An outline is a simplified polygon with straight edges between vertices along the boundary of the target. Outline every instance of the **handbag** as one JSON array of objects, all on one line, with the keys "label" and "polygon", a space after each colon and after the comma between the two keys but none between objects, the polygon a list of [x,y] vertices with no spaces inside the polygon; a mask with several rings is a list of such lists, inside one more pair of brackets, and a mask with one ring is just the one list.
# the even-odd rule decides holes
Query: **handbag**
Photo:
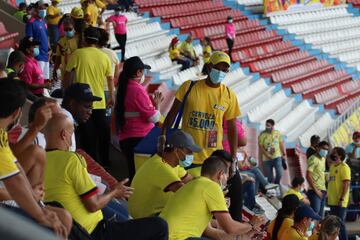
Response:
[{"label": "handbag", "polygon": [[[150,131],[139,143],[134,149],[134,153],[143,154],[153,155],[153,154],[157,153],[157,145],[158,137],[160,136],[161,132],[161,128],[157,126],[154,126]],[[173,128],[168,128],[166,132],[166,137],[168,138],[174,131],[178,131],[179,127],[182,117],[186,101],[189,94],[196,82],[192,81],[187,91],[184,96],[182,101],[178,112],[172,124]]]}]

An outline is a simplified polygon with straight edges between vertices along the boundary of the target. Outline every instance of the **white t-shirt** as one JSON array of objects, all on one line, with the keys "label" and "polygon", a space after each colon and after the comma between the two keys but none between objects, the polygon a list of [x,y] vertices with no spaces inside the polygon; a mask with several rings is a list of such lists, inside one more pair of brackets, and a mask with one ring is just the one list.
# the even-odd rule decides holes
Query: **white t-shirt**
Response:
[{"label": "white t-shirt", "polygon": [[[100,50],[104,52],[109,58],[111,62],[112,66],[112,76],[114,76],[115,72],[115,66],[119,64],[119,60],[117,54],[114,50],[107,48],[100,48]],[[106,77],[104,80],[104,91],[108,91],[108,85]]]}]

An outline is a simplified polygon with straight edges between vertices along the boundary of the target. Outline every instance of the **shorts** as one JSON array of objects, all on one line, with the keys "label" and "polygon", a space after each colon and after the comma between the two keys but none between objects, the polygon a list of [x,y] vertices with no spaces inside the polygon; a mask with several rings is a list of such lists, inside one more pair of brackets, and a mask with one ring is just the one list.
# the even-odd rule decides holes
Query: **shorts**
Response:
[{"label": "shorts", "polygon": [[49,69],[50,67],[49,62],[39,61],[38,60],[38,64],[41,69],[43,73],[44,79],[50,79],[50,69]]}]

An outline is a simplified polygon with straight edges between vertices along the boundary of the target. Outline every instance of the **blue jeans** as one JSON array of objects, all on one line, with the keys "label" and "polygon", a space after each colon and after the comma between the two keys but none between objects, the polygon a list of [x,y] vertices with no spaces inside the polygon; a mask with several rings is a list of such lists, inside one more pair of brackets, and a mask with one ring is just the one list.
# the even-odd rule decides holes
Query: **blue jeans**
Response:
[{"label": "blue jeans", "polygon": [[326,197],[326,191],[322,191],[323,195],[323,197],[321,198],[317,195],[316,195],[315,191],[314,191],[310,189],[310,190],[307,191],[307,195],[309,199],[312,209],[318,214],[322,217],[324,213],[324,209]]},{"label": "blue jeans", "polygon": [[341,220],[342,222],[340,230],[339,239],[340,240],[348,240],[348,237],[345,224],[346,208],[335,206],[330,206],[330,214],[333,215],[338,216]]},{"label": "blue jeans", "polygon": [[[264,167],[265,173],[267,178],[270,183],[274,182],[275,184],[279,184],[283,173],[282,160],[281,156],[277,158],[265,161],[264,162]],[[273,181],[274,177],[273,170],[275,167],[275,172],[276,176],[275,177],[275,181]]]},{"label": "blue jeans", "polygon": [[250,181],[246,181],[246,182],[242,184],[242,194],[243,192],[244,205],[252,211],[255,205],[255,185],[254,183]]},{"label": "blue jeans", "polygon": [[60,35],[60,34],[59,30],[58,25],[56,25],[48,24],[48,33],[50,41],[50,44],[53,51],[56,50],[57,43],[59,39]]},{"label": "blue jeans", "polygon": [[128,221],[129,219],[129,214],[125,206],[122,205],[122,203],[116,200],[113,200],[109,202],[102,210],[105,219],[107,219],[108,221],[123,222]]},{"label": "blue jeans", "polygon": [[261,187],[264,187],[269,183],[267,179],[265,177],[261,171],[258,167],[255,167],[250,169],[242,171],[241,172],[241,173],[249,175],[250,177],[254,177],[256,181],[255,182],[255,189],[257,193],[260,184]]}]

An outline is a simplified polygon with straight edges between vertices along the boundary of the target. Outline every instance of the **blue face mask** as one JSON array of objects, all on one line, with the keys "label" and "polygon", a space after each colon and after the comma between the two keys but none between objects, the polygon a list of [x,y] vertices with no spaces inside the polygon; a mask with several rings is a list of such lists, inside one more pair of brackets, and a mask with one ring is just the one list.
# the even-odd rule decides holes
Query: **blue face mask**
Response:
[{"label": "blue face mask", "polygon": [[73,30],[71,31],[65,31],[65,34],[67,38],[73,38],[74,36],[74,31]]},{"label": "blue face mask", "polygon": [[224,79],[226,75],[226,73],[222,71],[218,70],[214,68],[212,68],[209,75],[210,77],[211,82],[214,84],[220,84]]},{"label": "blue face mask", "polygon": [[41,18],[45,18],[46,16],[46,10],[42,9],[43,10],[39,10],[39,17]]},{"label": "blue face mask", "polygon": [[190,166],[192,164],[194,157],[193,155],[186,155],[185,158],[185,160],[179,161],[179,164],[180,166],[185,168]]},{"label": "blue face mask", "polygon": [[40,54],[40,51],[38,47],[35,47],[33,50],[33,56],[36,57]]},{"label": "blue face mask", "polygon": [[323,149],[322,148],[319,152],[319,155],[322,157],[326,157],[328,155],[328,151]]}]

